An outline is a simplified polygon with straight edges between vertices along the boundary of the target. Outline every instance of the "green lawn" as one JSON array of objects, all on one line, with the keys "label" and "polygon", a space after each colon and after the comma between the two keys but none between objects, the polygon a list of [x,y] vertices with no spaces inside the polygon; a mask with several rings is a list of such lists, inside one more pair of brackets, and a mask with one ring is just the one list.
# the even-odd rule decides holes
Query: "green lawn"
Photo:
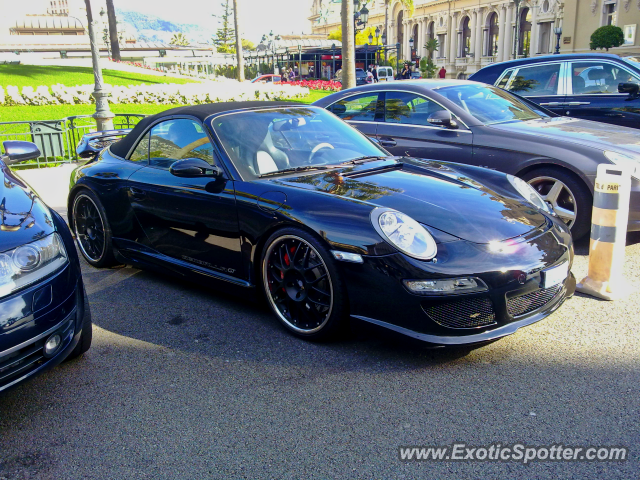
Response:
[{"label": "green lawn", "polygon": [[[16,65],[0,65],[0,86],[5,87],[11,85],[19,87],[28,86],[36,87],[42,85],[50,86],[56,84],[62,84],[66,86],[71,86],[93,84],[94,80],[92,69],[88,67],[50,66]],[[111,85],[123,86],[145,84],[152,84],[173,83],[177,84],[198,83],[196,80],[150,75],[106,69],[103,72],[104,82]]]},{"label": "green lawn", "polygon": [[[47,106],[14,106],[0,107],[0,122],[11,122],[41,120],[55,120],[77,115],[89,115],[95,112],[95,105],[49,105]],[[109,106],[114,113],[133,113],[152,114],[157,113],[174,107],[170,105],[141,104],[113,104]],[[302,99],[298,100],[302,103],[312,103],[320,98],[327,95],[332,92],[316,90],[312,90],[308,96]]]}]

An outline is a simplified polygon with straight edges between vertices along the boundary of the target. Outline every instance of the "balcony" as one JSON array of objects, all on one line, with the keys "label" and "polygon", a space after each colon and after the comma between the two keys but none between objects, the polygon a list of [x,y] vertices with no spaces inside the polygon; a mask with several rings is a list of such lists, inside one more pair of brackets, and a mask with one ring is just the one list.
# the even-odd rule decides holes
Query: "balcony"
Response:
[{"label": "balcony", "polygon": [[494,55],[490,56],[483,56],[481,59],[481,65],[484,66],[491,64],[495,62],[497,57]]}]

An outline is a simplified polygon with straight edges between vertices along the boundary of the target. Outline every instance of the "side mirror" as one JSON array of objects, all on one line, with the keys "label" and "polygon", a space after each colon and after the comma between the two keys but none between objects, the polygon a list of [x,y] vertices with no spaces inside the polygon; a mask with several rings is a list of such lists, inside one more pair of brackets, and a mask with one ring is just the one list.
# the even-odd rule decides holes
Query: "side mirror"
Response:
[{"label": "side mirror", "polygon": [[188,159],[179,160],[172,164],[169,170],[172,175],[179,177],[193,178],[196,177],[206,177],[217,178],[223,175],[219,167],[212,165],[201,159],[195,158],[186,158]]},{"label": "side mirror", "polygon": [[457,129],[458,125],[452,117],[451,113],[447,110],[441,110],[433,113],[427,118],[427,122],[433,125],[438,126],[443,126],[447,128],[453,129]]},{"label": "side mirror", "polygon": [[618,83],[618,93],[628,93],[630,97],[626,100],[633,100],[639,97],[640,84],[632,83]]},{"label": "side mirror", "polygon": [[37,159],[42,155],[38,147],[34,143],[25,141],[4,141],[3,145],[5,152],[7,158],[8,156],[8,161],[4,160],[8,164],[13,164],[29,160]]}]

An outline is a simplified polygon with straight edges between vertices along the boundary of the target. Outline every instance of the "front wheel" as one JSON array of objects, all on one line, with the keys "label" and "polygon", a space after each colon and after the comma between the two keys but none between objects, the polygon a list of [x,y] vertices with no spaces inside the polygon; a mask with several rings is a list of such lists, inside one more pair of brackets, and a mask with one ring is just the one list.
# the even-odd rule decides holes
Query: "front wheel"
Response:
[{"label": "front wheel", "polygon": [[585,235],[590,229],[593,197],[584,182],[570,173],[557,168],[550,167],[542,169],[537,169],[526,173],[522,178],[526,181],[540,194],[543,199],[569,228],[574,239],[578,239]]},{"label": "front wheel", "polygon": [[94,193],[84,189],[74,198],[72,213],[76,240],[83,257],[92,265],[99,268],[112,266],[115,262],[113,251],[111,231],[106,218],[106,212]]},{"label": "front wheel", "polygon": [[316,238],[304,231],[294,228],[288,228],[276,232],[268,239],[261,263],[262,271],[262,282],[269,305],[283,325],[291,332],[301,337],[314,340],[328,339],[335,336],[344,327],[347,310],[347,296],[336,265],[330,253]]}]

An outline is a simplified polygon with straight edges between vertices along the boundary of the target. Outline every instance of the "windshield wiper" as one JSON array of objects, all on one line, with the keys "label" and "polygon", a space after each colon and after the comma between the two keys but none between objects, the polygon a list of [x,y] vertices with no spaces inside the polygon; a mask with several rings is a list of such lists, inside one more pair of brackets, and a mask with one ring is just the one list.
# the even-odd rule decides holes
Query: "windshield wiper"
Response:
[{"label": "windshield wiper", "polygon": [[381,160],[385,160],[389,157],[383,156],[361,156],[363,157],[358,157],[354,159],[339,163],[342,165],[345,164],[352,164],[356,165],[371,161]]},{"label": "windshield wiper", "polygon": [[314,170],[325,170],[329,168],[329,167],[321,165],[319,166],[308,165],[310,166],[301,166],[288,168],[259,175],[258,179],[259,178],[289,173],[296,172],[300,172]]}]

